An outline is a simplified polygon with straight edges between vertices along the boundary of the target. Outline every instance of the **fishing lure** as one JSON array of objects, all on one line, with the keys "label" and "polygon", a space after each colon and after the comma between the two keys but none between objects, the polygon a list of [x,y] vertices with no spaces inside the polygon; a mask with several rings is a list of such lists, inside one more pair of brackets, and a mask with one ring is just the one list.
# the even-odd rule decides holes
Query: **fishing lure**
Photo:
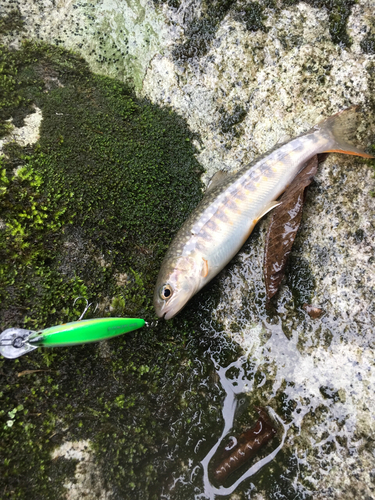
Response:
[{"label": "fishing lure", "polygon": [[103,318],[80,320],[90,305],[88,305],[78,321],[71,322],[47,328],[40,331],[34,331],[26,329],[16,328],[10,328],[4,331],[0,335],[0,354],[9,359],[14,359],[34,350],[39,347],[53,347],[77,345],[87,343],[96,342],[109,339],[117,336],[140,328],[145,325],[145,320],[138,318]]}]

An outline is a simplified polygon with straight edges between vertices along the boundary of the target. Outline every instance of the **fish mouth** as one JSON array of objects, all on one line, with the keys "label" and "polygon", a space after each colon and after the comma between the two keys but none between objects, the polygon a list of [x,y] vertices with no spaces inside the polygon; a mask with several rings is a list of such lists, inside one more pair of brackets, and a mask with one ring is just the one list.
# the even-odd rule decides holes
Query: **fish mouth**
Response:
[{"label": "fish mouth", "polygon": [[185,306],[193,294],[189,293],[179,293],[178,297],[172,297],[167,303],[163,302],[163,304],[159,298],[155,298],[154,304],[154,308],[159,318],[167,320],[171,319],[177,315]]},{"label": "fish mouth", "polygon": [[173,318],[177,313],[174,314],[167,312],[165,314],[164,312],[163,319],[166,320]]},{"label": "fish mouth", "polygon": [[184,304],[180,307],[176,308],[172,307],[168,307],[168,305],[163,308],[164,309],[157,313],[160,318],[166,320],[172,319],[174,317],[184,308],[188,300],[186,300],[185,304]]}]

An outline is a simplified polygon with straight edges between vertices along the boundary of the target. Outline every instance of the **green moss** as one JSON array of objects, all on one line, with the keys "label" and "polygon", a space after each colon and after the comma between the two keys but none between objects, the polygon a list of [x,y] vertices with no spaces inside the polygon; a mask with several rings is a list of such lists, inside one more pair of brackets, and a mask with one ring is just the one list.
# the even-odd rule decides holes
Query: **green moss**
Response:
[{"label": "green moss", "polygon": [[[4,110],[3,121],[18,113],[18,125],[34,104],[42,109],[43,119],[39,141],[35,147],[24,148],[8,145],[1,166],[1,192],[0,218],[5,226],[0,245],[0,270],[4,284],[0,291],[2,326],[12,323],[29,326],[29,318],[33,318],[35,328],[74,318],[72,301],[78,290],[75,285],[80,278],[85,284],[85,295],[100,302],[107,297],[123,296],[125,303],[122,313],[152,318],[151,300],[153,286],[161,257],[171,238],[201,196],[200,166],[194,158],[193,136],[181,119],[168,108],[161,109],[145,100],[139,101],[130,88],[118,82],[91,74],[84,60],[66,51],[45,45],[26,43],[20,52],[13,52],[3,46],[1,50],[6,67],[13,65],[16,79],[8,84],[8,108]],[[130,276],[125,286],[117,284],[116,273]]]},{"label": "green moss", "polygon": [[319,389],[321,393],[325,399],[330,399],[336,402],[340,401],[340,398],[339,391],[335,391],[335,390],[327,386],[323,386],[319,388]]},{"label": "green moss", "polygon": [[263,8],[258,2],[237,2],[234,0],[216,0],[203,2],[201,15],[193,19],[188,25],[185,31],[186,41],[173,49],[173,55],[176,60],[182,63],[194,58],[204,56],[209,50],[211,41],[214,39],[217,30],[220,24],[228,13],[231,11],[237,21],[243,22],[248,30],[253,31],[261,30],[266,31],[263,21],[264,19]]},{"label": "green moss", "polygon": [[[0,137],[6,135],[12,129],[11,124],[5,121],[10,119],[15,111],[22,105],[25,107],[26,103],[19,91],[19,81],[17,80],[18,64],[16,54],[7,50],[5,46],[0,46]],[[13,11],[7,16],[0,19],[0,35],[13,27],[16,22],[20,22],[18,11]],[[28,111],[31,111],[30,105]]]},{"label": "green moss", "polygon": [[22,30],[24,23],[20,14],[19,10],[15,9],[8,14],[0,18],[0,35],[9,33],[11,34],[13,30]]},{"label": "green moss", "polygon": [[179,8],[181,4],[181,0],[153,0],[153,1],[155,5],[159,5],[165,3],[170,7],[177,9]]},{"label": "green moss", "polygon": [[220,108],[219,111],[222,115],[220,122],[220,126],[223,133],[227,133],[231,131],[234,127],[242,122],[245,118],[247,113],[245,109],[240,105],[236,105],[232,113],[227,113],[223,107]]},{"label": "green moss", "polygon": [[201,16],[192,20],[188,25],[185,31],[186,40],[183,44],[176,46],[173,50],[173,55],[175,59],[184,62],[195,57],[201,57],[208,52],[210,44],[216,33],[218,26],[228,12],[235,1],[231,0],[215,0],[211,2],[204,3]]},{"label": "green moss", "polygon": [[[272,9],[280,14],[282,8],[297,4],[300,0],[285,0],[279,5],[273,0],[267,0],[261,3],[255,2],[247,2],[240,0],[216,0],[211,2],[203,2],[201,14],[190,21],[185,30],[185,41],[173,49],[173,55],[176,61],[184,63],[207,54],[220,24],[227,15],[231,14],[234,19],[244,25],[247,30],[268,32],[268,28],[263,24],[268,15],[265,9]],[[333,43],[349,48],[352,42],[347,32],[347,21],[357,0],[306,0],[310,5],[316,8],[326,8],[329,14],[329,29],[331,37]],[[371,38],[364,42],[363,50],[371,49]],[[287,46],[299,44],[299,40],[292,40],[288,39]],[[159,4],[160,0],[155,2]]]},{"label": "green moss", "polygon": [[264,11],[264,7],[273,7],[274,5],[273,0],[270,0],[261,5],[257,2],[238,2],[234,10],[234,19],[244,24],[247,30],[252,31],[258,31],[258,30],[266,32],[268,30],[263,23],[266,18]]},{"label": "green moss", "polygon": [[[347,31],[347,22],[350,15],[352,7],[356,4],[356,0],[306,0],[306,2],[315,8],[326,8],[329,14],[329,30],[331,37],[333,43],[346,47],[351,47],[352,41]],[[297,4],[299,0],[283,0],[283,4],[287,6]]]}]

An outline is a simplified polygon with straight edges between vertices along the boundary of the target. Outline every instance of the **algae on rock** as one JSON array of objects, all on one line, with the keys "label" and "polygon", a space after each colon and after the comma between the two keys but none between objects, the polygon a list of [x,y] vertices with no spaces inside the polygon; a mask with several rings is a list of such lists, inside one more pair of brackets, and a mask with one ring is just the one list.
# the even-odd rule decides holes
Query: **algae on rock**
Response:
[{"label": "algae on rock", "polygon": [[[12,309],[12,319],[16,320],[15,302],[27,309],[34,327],[44,326],[48,322],[67,319],[54,312],[69,309],[72,298],[51,289],[51,280],[56,279],[58,284],[66,276],[86,276],[87,293],[98,300],[115,291],[108,265],[116,272],[128,271],[130,278],[127,303],[124,312],[136,314],[136,294],[131,285],[143,296],[142,287],[148,292],[137,314],[147,314],[156,267],[153,258],[167,246],[172,231],[176,230],[201,194],[199,176],[201,169],[194,157],[193,137],[178,117],[169,109],[161,109],[145,100],[138,100],[128,86],[109,79],[91,74],[85,62],[64,50],[41,44],[26,43],[20,51],[1,49],[5,62],[11,61],[15,68],[16,86],[11,82],[10,106],[4,118],[17,114],[19,123],[29,111],[31,103],[37,105],[43,116],[38,143],[33,147],[16,147],[9,143],[4,146],[2,204],[0,217],[5,224],[1,263],[4,279],[1,295],[2,324],[9,323],[5,315]],[[83,245],[83,256],[68,260],[72,244],[87,240]],[[40,307],[34,297],[40,297],[45,312],[39,317]],[[14,175],[14,165],[23,167]],[[184,177],[189,190],[184,189]],[[142,278],[134,279],[138,273]]]},{"label": "algae on rock", "polygon": [[[151,296],[160,258],[171,237],[201,196],[200,166],[194,156],[193,136],[179,116],[168,107],[162,108],[136,96],[129,86],[109,78],[92,74],[83,59],[63,49],[41,43],[25,42],[19,50],[1,46],[3,68],[14,67],[14,79],[9,81],[7,106],[1,119],[17,118],[12,121],[21,127],[36,105],[43,117],[38,143],[20,146],[12,142],[5,143],[0,172],[0,275],[0,329],[16,326],[38,329],[78,318],[79,306],[72,301],[79,295],[100,303],[102,316],[109,315],[112,298],[117,297],[116,314],[140,316],[152,321]],[[202,379],[193,373],[185,380],[184,364],[195,366],[199,345],[185,352],[186,332],[182,322],[180,331],[154,329],[131,333],[130,339],[116,339],[107,350],[97,345],[65,349],[38,350],[17,360],[0,360],[0,366],[5,382],[1,389],[1,484],[4,498],[50,498],[64,495],[64,485],[69,477],[74,477],[75,463],[62,458],[52,461],[50,451],[65,440],[92,440],[107,481],[131,495],[134,488],[146,487],[151,491],[165,464],[150,467],[142,461],[146,455],[155,452],[168,438],[171,425],[185,413],[183,427],[189,431],[197,424],[194,416],[202,400],[185,394],[183,402],[176,380],[181,376],[195,395]],[[178,413],[166,411],[171,403]],[[127,274],[125,285],[118,277]],[[148,497],[159,498],[159,490]],[[108,449],[109,435],[114,448]],[[166,370],[165,360],[173,359]],[[159,426],[165,421],[168,432]]]}]

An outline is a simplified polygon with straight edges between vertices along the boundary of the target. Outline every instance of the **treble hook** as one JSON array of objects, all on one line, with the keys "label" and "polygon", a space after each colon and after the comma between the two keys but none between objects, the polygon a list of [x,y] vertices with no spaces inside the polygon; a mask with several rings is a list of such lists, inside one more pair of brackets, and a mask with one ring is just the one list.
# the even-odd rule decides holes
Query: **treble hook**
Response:
[{"label": "treble hook", "polygon": [[[86,298],[82,296],[79,296],[74,300],[73,305],[74,306],[77,300],[80,299],[84,299],[86,302],[86,306],[80,317],[79,316],[78,321],[82,320],[82,319],[91,305],[93,304],[93,302],[89,303],[87,298]],[[97,303],[94,312],[95,313],[98,308],[98,304]]]}]

